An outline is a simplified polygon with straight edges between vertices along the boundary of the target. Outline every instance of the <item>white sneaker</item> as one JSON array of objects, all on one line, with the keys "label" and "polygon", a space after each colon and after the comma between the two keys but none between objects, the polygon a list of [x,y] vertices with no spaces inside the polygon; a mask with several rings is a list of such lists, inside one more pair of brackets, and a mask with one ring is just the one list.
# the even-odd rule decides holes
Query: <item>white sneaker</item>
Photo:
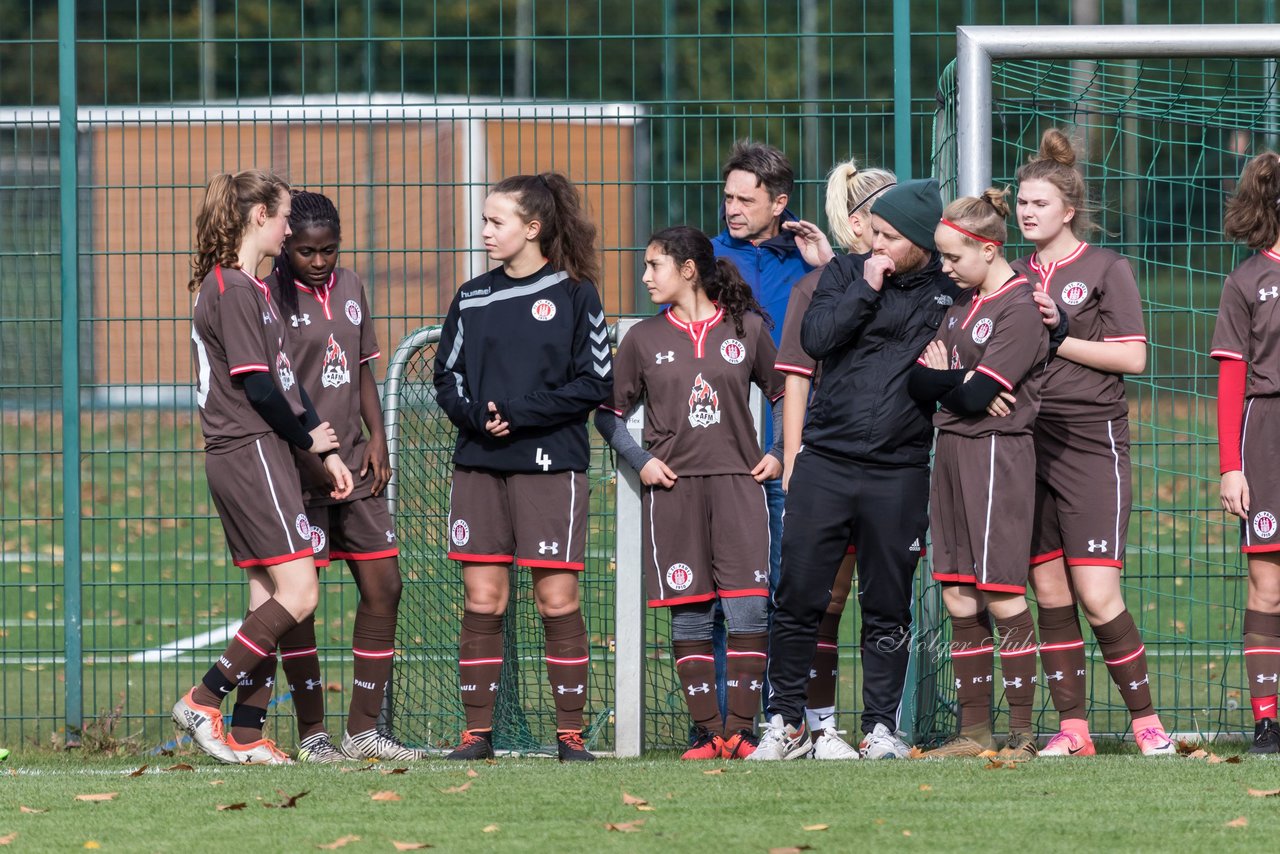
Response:
[{"label": "white sneaker", "polygon": [[318,732],[301,740],[298,745],[297,761],[304,763],[336,763],[348,761],[348,757],[335,746],[327,732]]},{"label": "white sneaker", "polygon": [[859,748],[862,758],[870,760],[889,759],[906,759],[910,752],[910,747],[882,723],[877,723],[871,732],[866,734],[860,743]]},{"label": "white sneaker", "polygon": [[754,752],[747,757],[747,761],[763,761],[796,759],[806,757],[812,749],[812,742],[807,727],[802,724],[799,729],[785,723],[780,715],[774,714],[770,718]]},{"label": "white sneaker", "polygon": [[286,765],[295,763],[269,739],[264,738],[245,744],[240,744],[229,736],[226,743],[242,764],[263,765]]},{"label": "white sneaker", "polygon": [[341,745],[341,752],[351,759],[374,759],[394,761],[409,761],[427,758],[428,752],[424,750],[408,747],[389,734],[381,732],[375,728],[355,735],[344,733]]},{"label": "white sneaker", "polygon": [[171,716],[176,725],[190,736],[194,744],[205,753],[222,762],[229,764],[240,764],[240,760],[227,744],[224,739],[222,715],[219,709],[196,704],[192,698],[193,688],[171,708]]},{"label": "white sneaker", "polygon": [[817,738],[813,741],[812,758],[819,760],[856,760],[861,759],[860,752],[841,738],[842,732],[830,727],[818,731]]}]

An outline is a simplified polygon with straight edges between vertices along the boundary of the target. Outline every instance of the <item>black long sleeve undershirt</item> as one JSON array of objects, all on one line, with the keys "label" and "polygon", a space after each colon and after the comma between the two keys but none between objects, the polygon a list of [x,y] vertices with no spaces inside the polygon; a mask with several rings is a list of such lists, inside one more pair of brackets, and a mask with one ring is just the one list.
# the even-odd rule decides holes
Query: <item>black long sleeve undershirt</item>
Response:
[{"label": "black long sleeve undershirt", "polygon": [[309,398],[304,391],[299,388],[306,411],[301,419],[297,417],[268,374],[264,372],[256,372],[245,375],[243,382],[246,395],[254,409],[275,432],[295,446],[304,450],[310,449],[313,443],[310,430],[319,425],[319,419]]},{"label": "black long sleeve undershirt", "polygon": [[1004,389],[993,379],[985,374],[976,373],[967,381],[963,380],[967,371],[963,369],[933,369],[918,365],[914,365],[908,377],[908,393],[918,401],[940,404],[950,411],[959,415],[975,415],[983,413],[990,402]]}]

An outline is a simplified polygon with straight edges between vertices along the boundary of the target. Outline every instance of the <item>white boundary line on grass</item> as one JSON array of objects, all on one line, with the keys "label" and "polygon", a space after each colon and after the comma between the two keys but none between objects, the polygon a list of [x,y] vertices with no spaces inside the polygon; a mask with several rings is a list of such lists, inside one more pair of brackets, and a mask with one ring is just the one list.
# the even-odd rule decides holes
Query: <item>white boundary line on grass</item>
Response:
[{"label": "white boundary line on grass", "polygon": [[240,628],[242,621],[235,621],[220,628],[211,630],[198,635],[182,639],[154,648],[131,654],[126,658],[126,662],[155,663],[175,658],[183,652],[191,652],[213,646],[225,644]]}]

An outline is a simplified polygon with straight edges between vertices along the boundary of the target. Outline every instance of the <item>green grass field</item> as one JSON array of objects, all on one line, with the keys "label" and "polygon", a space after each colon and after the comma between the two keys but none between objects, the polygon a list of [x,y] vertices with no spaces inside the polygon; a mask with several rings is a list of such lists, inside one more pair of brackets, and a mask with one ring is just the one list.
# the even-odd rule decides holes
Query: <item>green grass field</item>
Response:
[{"label": "green grass field", "polygon": [[[1090,760],[1034,760],[1009,768],[987,769],[985,760],[859,763],[681,763],[670,756],[636,761],[604,759],[590,766],[566,766],[547,760],[505,760],[466,768],[438,761],[407,766],[245,767],[218,766],[202,758],[165,757],[134,778],[141,761],[29,753],[9,760],[0,811],[0,837],[24,852],[82,849],[168,851],[212,850],[230,845],[253,851],[314,851],[340,844],[343,851],[394,851],[396,843],[413,843],[444,851],[730,851],[734,852],[891,850],[1016,852],[1268,850],[1280,833],[1280,799],[1249,796],[1248,789],[1280,789],[1280,761],[1247,758],[1238,764],[1179,758],[1151,759],[1107,754]],[[110,801],[80,802],[76,796],[112,794]],[[270,808],[304,792],[291,808]],[[164,770],[186,761],[196,770]],[[648,804],[624,804],[626,794]]]}]

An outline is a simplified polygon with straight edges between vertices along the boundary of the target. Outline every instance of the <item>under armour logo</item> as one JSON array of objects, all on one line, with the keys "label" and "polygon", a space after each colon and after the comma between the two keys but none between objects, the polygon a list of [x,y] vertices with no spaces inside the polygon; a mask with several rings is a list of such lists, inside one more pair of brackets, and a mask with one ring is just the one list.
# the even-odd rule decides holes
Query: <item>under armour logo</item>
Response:
[{"label": "under armour logo", "polygon": [[759,691],[763,686],[763,682],[753,679],[749,685],[749,690],[754,691]]},{"label": "under armour logo", "polygon": [[1021,677],[1019,676],[1012,680],[1002,679],[1003,683],[1005,687],[1021,688],[1023,684]]},{"label": "under armour logo", "polygon": [[271,313],[263,311],[262,318],[264,325],[270,324],[272,321]]},{"label": "under armour logo", "polygon": [[308,678],[304,683],[306,690],[314,690],[322,686],[323,684],[321,680]]},{"label": "under armour logo", "polygon": [[554,541],[548,545],[545,541],[540,541],[539,546],[539,554],[545,554],[549,553],[553,555],[558,555],[558,541]]},{"label": "under armour logo", "polygon": [[1064,680],[1065,676],[1061,670],[1058,670],[1051,674],[1046,672],[1044,679],[1047,681],[1053,680],[1060,681]]},{"label": "under armour logo", "polygon": [[1273,286],[1268,289],[1259,289],[1259,300],[1264,302],[1269,298],[1280,298],[1280,286]]},{"label": "under armour logo", "polygon": [[584,685],[580,684],[574,688],[570,688],[564,685],[556,685],[556,692],[561,695],[572,693],[580,695],[584,693]]},{"label": "under armour logo", "polygon": [[243,680],[249,674],[245,671],[241,671],[236,674],[236,681]]},{"label": "under armour logo", "polygon": [[754,571],[753,575],[755,582],[760,583],[764,583],[768,580],[768,576],[767,572],[763,571]]},{"label": "under armour logo", "polygon": [[495,682],[491,682],[489,688],[490,692],[496,692],[500,686]]},{"label": "under armour logo", "polygon": [[664,354],[660,352],[655,354],[655,364],[661,364],[664,362],[674,362],[674,350],[669,350]]},{"label": "under armour logo", "polygon": [[817,671],[813,669],[810,669],[809,674],[809,679],[813,679],[817,677]]},{"label": "under armour logo", "polygon": [[1107,552],[1108,541],[1104,539],[1099,541],[1091,539],[1088,542],[1088,550],[1090,553],[1097,552]]},{"label": "under armour logo", "polygon": [[1280,674],[1273,673],[1269,677],[1262,674],[1257,674],[1256,681],[1260,684],[1267,682],[1271,682],[1276,683],[1280,677]]},{"label": "under armour logo", "polygon": [[959,678],[955,678],[955,690],[960,690],[962,687],[962,680]]},{"label": "under armour logo", "polygon": [[275,680],[274,677],[267,677],[264,682],[264,687],[269,688],[273,688],[275,684]]},{"label": "under armour logo", "polygon": [[301,315],[291,315],[291,324],[294,328],[298,328],[300,324],[309,326],[311,323],[308,312]]},{"label": "under armour logo", "polygon": [[700,686],[692,685],[687,686],[687,690],[690,695],[693,695],[699,693],[709,693],[710,689],[709,683],[704,682]]},{"label": "under armour logo", "polygon": [[1129,686],[1130,690],[1134,691],[1138,690],[1140,686],[1149,684],[1149,677],[1145,677],[1139,681],[1130,681]]}]

